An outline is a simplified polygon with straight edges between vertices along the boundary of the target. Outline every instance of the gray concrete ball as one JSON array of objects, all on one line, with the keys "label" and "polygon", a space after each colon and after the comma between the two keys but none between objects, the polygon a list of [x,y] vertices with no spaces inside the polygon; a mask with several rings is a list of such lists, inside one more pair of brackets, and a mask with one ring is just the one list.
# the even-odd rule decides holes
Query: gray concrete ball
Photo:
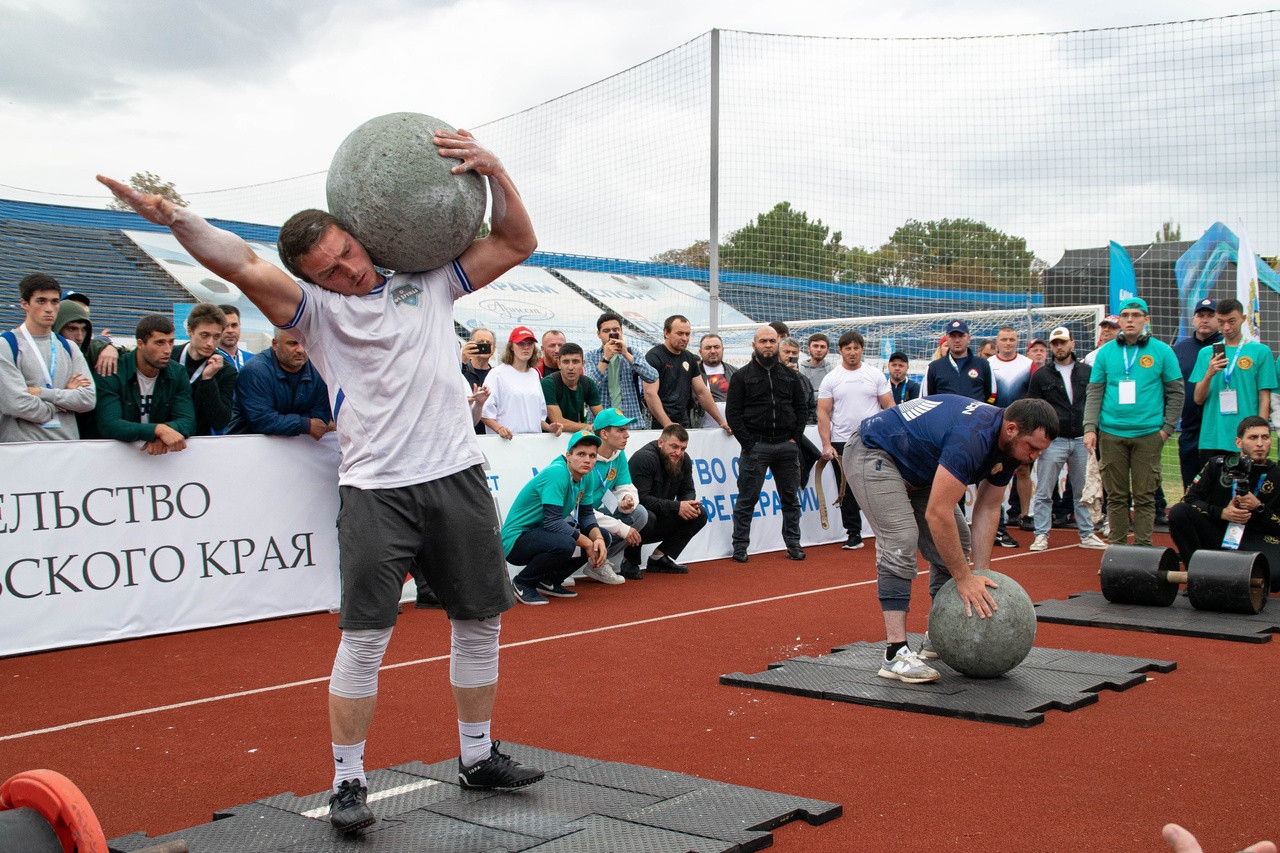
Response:
[{"label": "gray concrete ball", "polygon": [[991,617],[966,616],[964,604],[953,580],[947,582],[935,597],[929,616],[929,637],[941,660],[956,671],[972,677],[987,678],[1000,676],[1017,666],[1028,656],[1034,644],[1036,629],[1036,614],[1029,596],[1018,583],[1006,575],[988,570],[977,570],[976,574],[992,578],[998,585],[997,589],[988,588],[998,607]]},{"label": "gray concrete ball", "polygon": [[352,131],[337,149],[329,169],[326,188],[329,211],[346,222],[376,264],[396,271],[411,272],[440,268],[459,256],[472,242],[482,224],[486,207],[486,193],[483,179],[471,171],[455,176],[449,171],[461,161],[440,156],[432,140],[436,129],[455,129],[443,121],[424,114],[401,112],[375,117]]}]

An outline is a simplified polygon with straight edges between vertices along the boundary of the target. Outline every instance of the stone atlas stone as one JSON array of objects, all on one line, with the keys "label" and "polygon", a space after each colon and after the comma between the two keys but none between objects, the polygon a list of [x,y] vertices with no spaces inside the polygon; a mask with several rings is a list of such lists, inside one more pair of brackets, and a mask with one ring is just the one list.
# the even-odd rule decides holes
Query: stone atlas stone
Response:
[{"label": "stone atlas stone", "polygon": [[486,206],[486,192],[483,179],[471,171],[456,176],[449,171],[461,161],[440,156],[431,138],[438,129],[455,129],[450,124],[425,114],[402,112],[379,116],[364,123],[349,134],[336,151],[328,173],[326,191],[329,211],[346,221],[376,264],[396,271],[413,272],[439,268],[460,255],[474,239],[483,222]]},{"label": "stone atlas stone", "polygon": [[957,591],[954,580],[948,581],[935,597],[929,616],[929,637],[941,660],[956,671],[972,677],[990,678],[1002,675],[1020,664],[1030,652],[1034,644],[1036,629],[1036,615],[1034,606],[1025,590],[1015,581],[1006,575],[988,570],[979,570],[975,573],[991,578],[999,587],[988,589],[999,607],[989,619],[966,615],[964,604]]}]

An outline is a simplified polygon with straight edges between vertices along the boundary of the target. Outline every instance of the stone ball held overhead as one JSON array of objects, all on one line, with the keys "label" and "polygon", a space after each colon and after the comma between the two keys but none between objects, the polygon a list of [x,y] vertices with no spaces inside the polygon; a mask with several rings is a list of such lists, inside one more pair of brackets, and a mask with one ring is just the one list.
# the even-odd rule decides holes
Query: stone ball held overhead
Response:
[{"label": "stone ball held overhead", "polygon": [[437,129],[456,129],[442,120],[421,113],[399,112],[376,117],[354,129],[338,147],[330,166],[325,189],[329,211],[346,222],[376,264],[398,272],[416,272],[442,267],[463,253],[482,226],[486,209],[486,191],[482,177],[470,171],[456,176],[449,171],[461,161],[441,156],[432,140]]}]

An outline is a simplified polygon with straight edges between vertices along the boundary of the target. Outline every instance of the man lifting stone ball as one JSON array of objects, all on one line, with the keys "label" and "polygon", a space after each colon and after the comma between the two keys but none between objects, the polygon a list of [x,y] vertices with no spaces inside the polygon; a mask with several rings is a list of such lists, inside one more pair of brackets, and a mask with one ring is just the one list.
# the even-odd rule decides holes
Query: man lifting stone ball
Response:
[{"label": "man lifting stone ball", "polygon": [[440,156],[458,160],[451,173],[473,172],[487,179],[492,199],[491,231],[438,269],[382,275],[345,222],[321,210],[297,213],[281,227],[278,253],[301,282],[256,255],[242,239],[163,199],[102,176],[97,178],[140,215],[168,228],[204,267],[239,286],[272,323],[301,339],[328,384],[341,450],[338,532],[342,600],[339,627],[343,630],[330,681],[329,710],[335,771],[329,818],[339,831],[350,832],[374,824],[363,766],[364,743],[376,705],[378,671],[395,622],[403,580],[415,561],[452,620],[450,679],[456,704],[460,743],[459,784],[472,789],[514,789],[539,781],[544,773],[511,760],[489,736],[497,685],[500,614],[514,605],[495,514],[465,398],[458,393],[458,358],[452,319],[452,303],[523,262],[536,247],[535,233],[518,191],[497,157],[479,145],[468,131],[445,129],[430,137]]},{"label": "man lifting stone ball", "polygon": [[969,565],[970,533],[959,506],[968,485],[978,485],[973,511],[972,551],[975,569],[988,569],[1004,491],[1019,465],[1036,460],[1057,436],[1058,420],[1053,408],[1043,400],[1023,399],[1003,409],[956,395],[942,394],[911,400],[866,418],[847,441],[843,458],[849,484],[876,536],[878,591],[889,645],[878,675],[908,683],[937,681],[939,672],[923,662],[937,657],[927,639],[918,654],[906,645],[906,615],[917,570],[916,551],[929,563],[931,597],[953,576],[968,616],[990,617],[997,604],[986,588],[997,586],[993,580],[974,574]]}]

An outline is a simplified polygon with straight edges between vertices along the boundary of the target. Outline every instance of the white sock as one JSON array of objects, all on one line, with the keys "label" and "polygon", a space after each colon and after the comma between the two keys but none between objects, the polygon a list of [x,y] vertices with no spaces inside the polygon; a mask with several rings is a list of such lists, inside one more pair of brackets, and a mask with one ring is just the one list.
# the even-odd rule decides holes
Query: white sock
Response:
[{"label": "white sock", "polygon": [[335,772],[333,787],[335,792],[343,781],[354,779],[358,780],[362,786],[368,787],[363,765],[363,757],[365,742],[361,740],[358,744],[346,745],[332,744]]},{"label": "white sock", "polygon": [[459,737],[461,752],[461,760],[464,767],[470,767],[489,758],[491,751],[490,720],[481,722],[468,722],[458,721]]}]

